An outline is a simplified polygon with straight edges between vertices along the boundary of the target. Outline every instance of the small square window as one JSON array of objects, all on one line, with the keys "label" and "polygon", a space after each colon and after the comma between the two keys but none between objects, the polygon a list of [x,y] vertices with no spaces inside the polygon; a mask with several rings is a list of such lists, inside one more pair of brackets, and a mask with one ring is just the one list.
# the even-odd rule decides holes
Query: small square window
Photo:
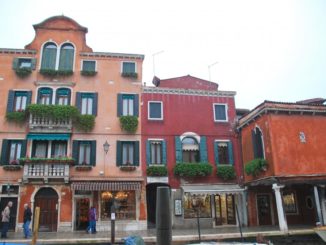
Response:
[{"label": "small square window", "polygon": [[163,103],[161,102],[157,102],[152,101],[148,102],[148,119],[153,120],[163,120],[163,112],[162,114]]},{"label": "small square window", "polygon": [[96,61],[84,60],[83,63],[82,67],[82,71],[96,71]]},{"label": "small square window", "polygon": [[32,66],[32,61],[31,59],[21,58],[19,59],[18,60],[18,68],[30,68],[31,70]]},{"label": "small square window", "polygon": [[214,121],[220,122],[224,122],[228,121],[227,114],[227,105],[225,104],[214,104]]},{"label": "small square window", "polygon": [[136,64],[133,62],[123,62],[122,73],[136,73]]}]

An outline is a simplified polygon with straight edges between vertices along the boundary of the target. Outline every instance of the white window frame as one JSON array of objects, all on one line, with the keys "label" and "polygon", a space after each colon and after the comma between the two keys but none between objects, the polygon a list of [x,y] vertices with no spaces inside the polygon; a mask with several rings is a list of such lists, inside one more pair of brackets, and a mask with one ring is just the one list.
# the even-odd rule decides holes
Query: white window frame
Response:
[{"label": "white window frame", "polygon": [[[224,103],[213,103],[213,108],[214,122],[228,122],[228,104]],[[225,106],[225,111],[226,119],[224,120],[218,120],[216,119],[215,106],[218,106],[216,105],[221,105]]]},{"label": "white window frame", "polygon": [[95,70],[97,73],[97,60],[92,60],[84,59],[86,60],[82,60],[81,64],[80,71],[84,71],[83,70],[84,61],[91,61],[95,62]]},{"label": "white window frame", "polygon": [[121,73],[123,73],[123,64],[126,63],[134,63],[135,65],[135,69],[134,73],[137,73],[137,63],[133,61],[129,61],[125,60],[127,61],[122,61],[121,64]]},{"label": "white window frame", "polygon": [[[161,101],[148,101],[148,120],[162,120],[164,119],[163,114],[163,102]],[[150,104],[152,103],[160,103],[161,105],[161,117],[159,118],[151,118],[150,115]]]}]

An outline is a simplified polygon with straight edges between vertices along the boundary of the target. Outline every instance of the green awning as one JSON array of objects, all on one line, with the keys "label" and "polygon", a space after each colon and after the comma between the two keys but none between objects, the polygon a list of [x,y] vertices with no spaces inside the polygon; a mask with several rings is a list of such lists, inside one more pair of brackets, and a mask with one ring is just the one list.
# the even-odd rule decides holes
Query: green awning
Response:
[{"label": "green awning", "polygon": [[27,139],[30,140],[69,140],[70,136],[70,134],[40,134],[30,133],[27,135]]}]

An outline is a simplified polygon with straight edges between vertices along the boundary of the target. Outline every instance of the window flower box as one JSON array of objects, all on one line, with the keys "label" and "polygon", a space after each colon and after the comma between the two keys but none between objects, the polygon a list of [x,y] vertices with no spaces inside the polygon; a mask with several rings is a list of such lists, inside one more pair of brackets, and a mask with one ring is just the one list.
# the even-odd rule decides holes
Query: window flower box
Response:
[{"label": "window flower box", "polygon": [[203,177],[211,175],[213,167],[208,163],[177,163],[174,168],[174,175],[181,177]]},{"label": "window flower box", "polygon": [[248,175],[252,175],[253,177],[257,176],[262,172],[267,170],[267,161],[265,159],[257,158],[245,164],[245,173]]},{"label": "window flower box", "polygon": [[22,110],[20,111],[7,112],[6,115],[6,120],[9,122],[13,122],[19,124],[23,124],[26,120],[26,114],[24,110]]},{"label": "window flower box", "polygon": [[230,180],[235,179],[236,175],[235,170],[233,165],[218,165],[217,168],[217,173],[216,173],[218,177],[222,178],[224,180]]},{"label": "window flower box", "polygon": [[59,163],[70,164],[74,164],[75,160],[73,158],[67,157],[58,157],[54,158],[20,158],[19,160],[21,164],[26,164],[43,163]]},{"label": "window flower box", "polygon": [[73,72],[72,70],[62,70],[46,69],[41,69],[40,72],[42,75],[50,77],[61,76],[70,76],[74,73]]},{"label": "window flower box", "polygon": [[92,165],[80,164],[82,165],[76,165],[74,166],[75,170],[80,171],[88,171],[92,170]]},{"label": "window flower box", "polygon": [[137,79],[138,78],[138,74],[135,72],[125,72],[121,73],[122,78],[123,77]]},{"label": "window flower box", "polygon": [[92,70],[94,71],[90,70],[81,70],[81,75],[86,76],[95,76],[97,73],[97,71]]},{"label": "window flower box", "polygon": [[31,68],[23,67],[24,68],[19,68],[15,69],[15,71],[16,75],[20,77],[20,78],[24,78],[31,74],[32,70]]},{"label": "window flower box", "polygon": [[23,168],[22,167],[20,164],[10,164],[8,165],[3,165],[3,169],[9,171],[18,171]]},{"label": "window flower box", "polygon": [[129,164],[125,164],[127,165],[123,165],[119,167],[121,171],[135,171],[136,170],[136,166]]},{"label": "window flower box", "polygon": [[157,166],[148,166],[146,170],[146,172],[147,176],[151,176],[155,177],[166,176],[168,175],[167,167],[164,165],[159,165]]}]

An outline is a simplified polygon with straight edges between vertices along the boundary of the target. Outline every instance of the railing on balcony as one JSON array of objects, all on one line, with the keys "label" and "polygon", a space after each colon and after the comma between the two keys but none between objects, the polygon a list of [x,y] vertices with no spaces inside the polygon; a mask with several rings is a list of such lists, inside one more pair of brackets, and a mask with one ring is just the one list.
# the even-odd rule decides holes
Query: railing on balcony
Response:
[{"label": "railing on balcony", "polygon": [[69,168],[70,164],[64,163],[36,163],[32,164],[24,164],[23,182],[26,183],[31,181],[42,180],[45,182],[43,183],[49,183],[49,181],[58,182],[63,181],[66,183],[70,182],[69,181]]},{"label": "railing on balcony", "polygon": [[31,132],[51,132],[64,133],[68,133],[72,131],[72,120],[70,119],[59,119],[44,117],[34,116],[31,114],[29,118],[29,128]]}]

